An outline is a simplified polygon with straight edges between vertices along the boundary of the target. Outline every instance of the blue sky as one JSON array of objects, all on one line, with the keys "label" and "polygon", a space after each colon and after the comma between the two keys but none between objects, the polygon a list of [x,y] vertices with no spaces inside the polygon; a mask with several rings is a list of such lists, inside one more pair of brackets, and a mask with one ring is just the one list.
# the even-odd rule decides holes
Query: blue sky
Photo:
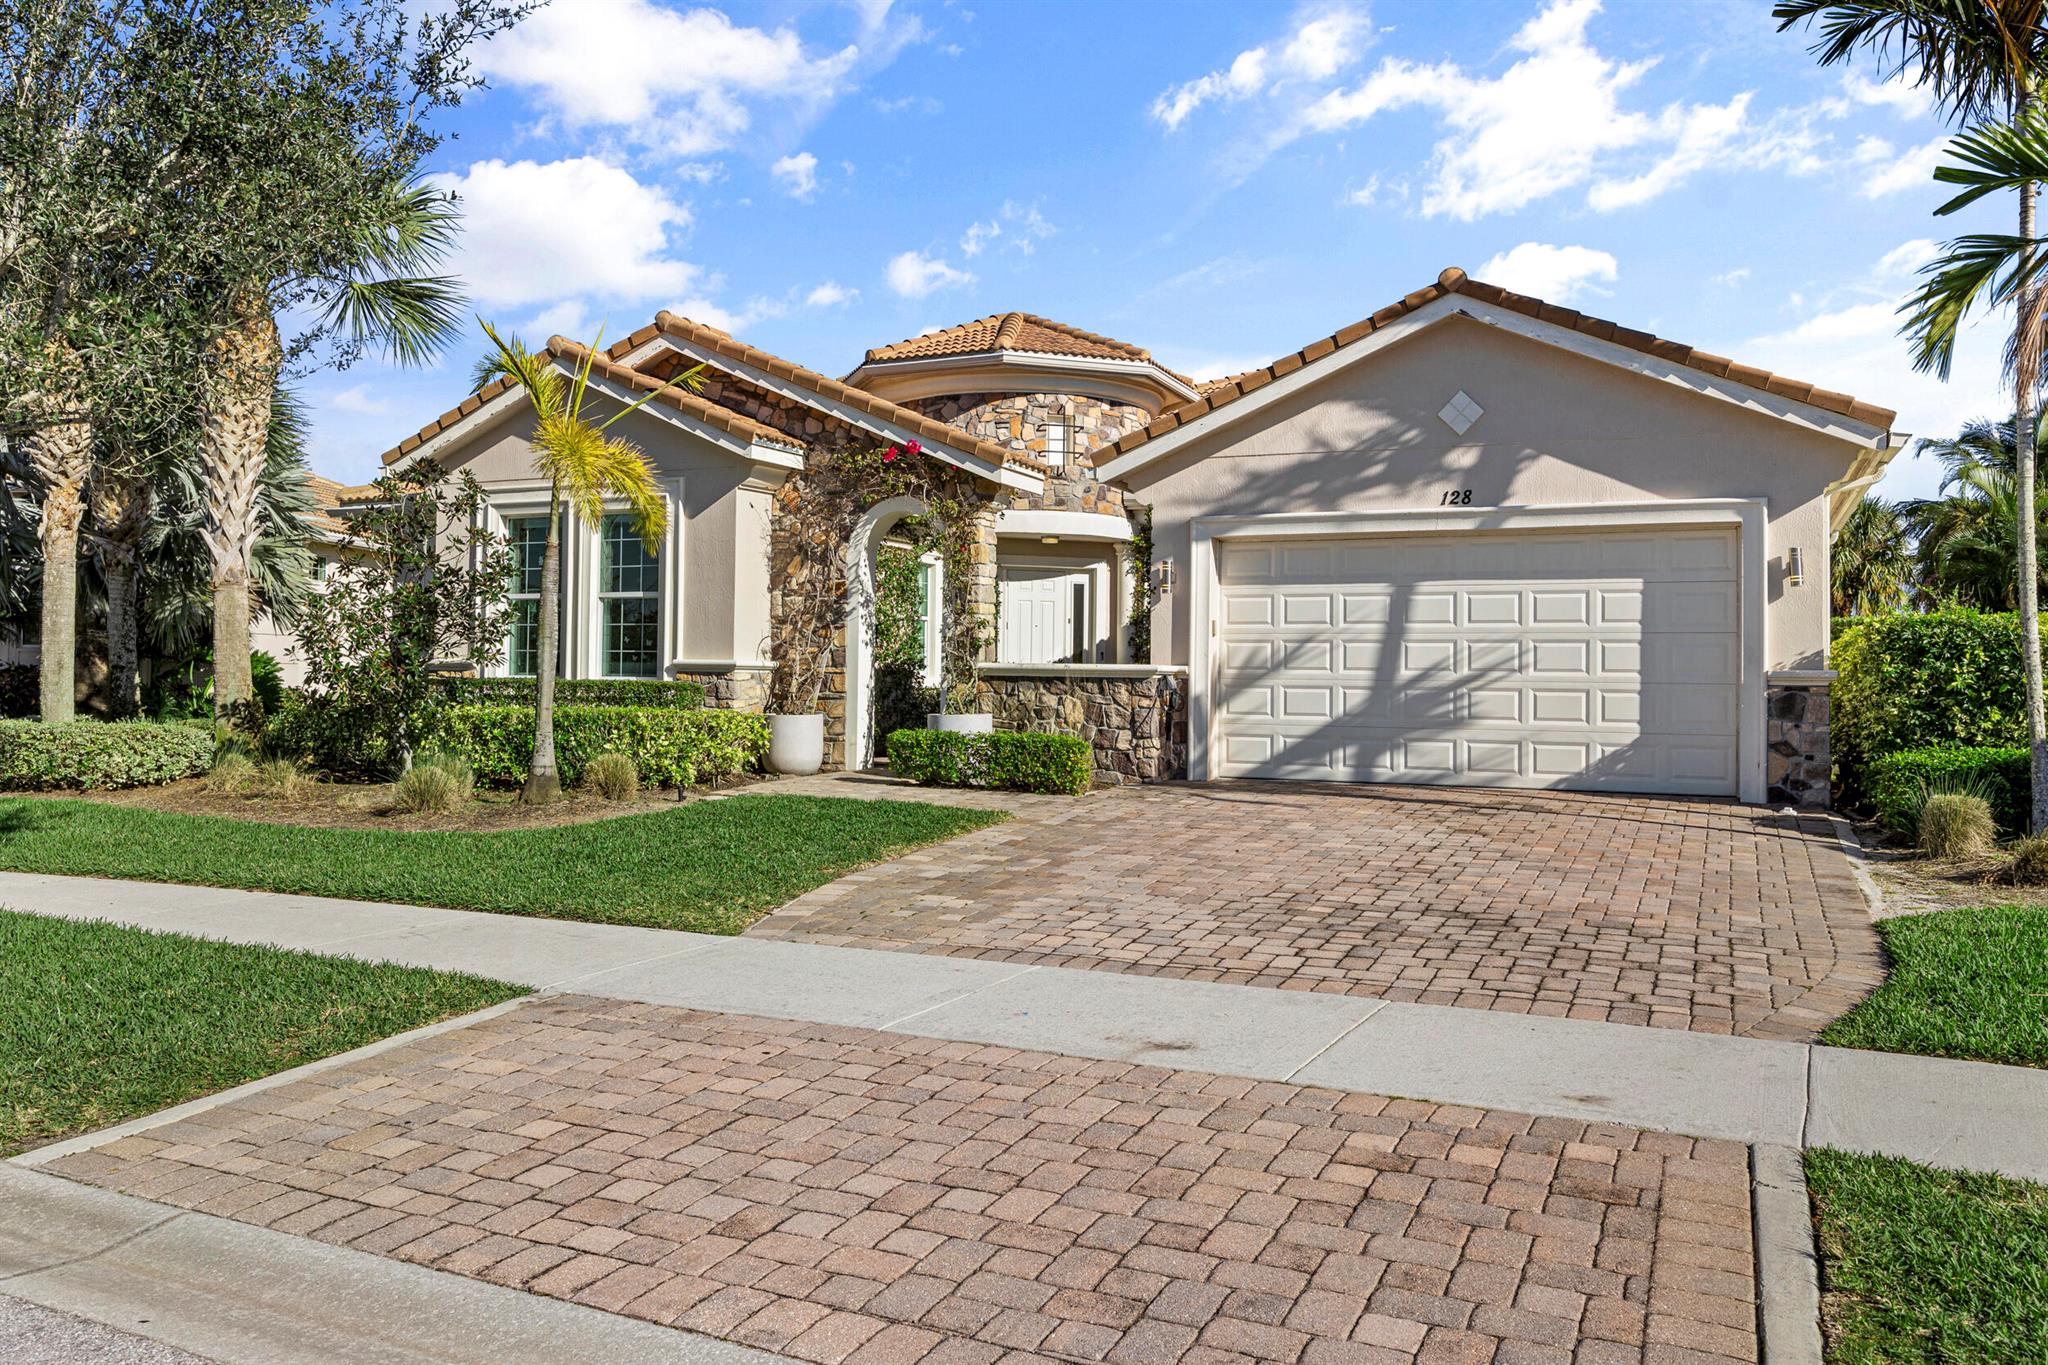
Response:
[{"label": "blue sky", "polygon": [[[1930,216],[1943,196],[1930,178],[1945,130],[1918,92],[1810,63],[1802,36],[1776,34],[1764,0],[1597,4],[1594,0],[1418,0],[1280,5],[901,0],[691,7],[678,0],[558,0],[481,54],[493,87],[452,113],[434,170],[462,195],[466,228],[456,263],[479,314],[539,344],[551,333],[622,335],[668,306],[826,373],[845,373],[869,347],[1000,310],[1028,310],[1145,346],[1168,365],[1206,377],[1262,364],[1429,282],[1446,266],[1899,409],[1901,430],[1932,434],[1999,409],[1996,328],[1967,333],[1952,383],[1912,374],[1892,311],[1938,239],[1959,230],[2006,227],[2004,203],[1944,222]],[[351,483],[375,476],[377,452],[460,399],[480,338],[423,372],[370,361],[309,377],[316,468]],[[1934,491],[1925,464],[1902,458],[1881,491],[1897,497]]]}]

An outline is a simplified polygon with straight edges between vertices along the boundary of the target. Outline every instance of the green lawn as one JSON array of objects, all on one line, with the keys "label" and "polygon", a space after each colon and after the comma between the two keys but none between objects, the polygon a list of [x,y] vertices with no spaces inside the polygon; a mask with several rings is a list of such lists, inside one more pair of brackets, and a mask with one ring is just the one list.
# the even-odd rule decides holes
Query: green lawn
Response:
[{"label": "green lawn", "polygon": [[1893,963],[1889,980],[1865,1002],[1823,1031],[1820,1041],[1837,1046],[2048,1067],[2048,908],[1996,907],[1947,911],[1888,919],[1877,926]]},{"label": "green lawn", "polygon": [[260,947],[232,945],[102,923],[76,922],[0,910],[0,1155],[118,1122],[522,994],[528,988],[476,977]]},{"label": "green lawn", "polygon": [[416,833],[313,828],[143,810],[94,801],[0,799],[0,869],[190,883],[733,934],[757,916],[845,872],[1006,818],[1002,813],[910,802],[751,795],[572,825],[486,833]]},{"label": "green lawn", "polygon": [[1830,1365],[2002,1365],[2048,1361],[2048,1187],[1994,1176],[1941,1171],[1900,1160],[1817,1150],[1806,1155],[1806,1171],[1818,1221]]}]

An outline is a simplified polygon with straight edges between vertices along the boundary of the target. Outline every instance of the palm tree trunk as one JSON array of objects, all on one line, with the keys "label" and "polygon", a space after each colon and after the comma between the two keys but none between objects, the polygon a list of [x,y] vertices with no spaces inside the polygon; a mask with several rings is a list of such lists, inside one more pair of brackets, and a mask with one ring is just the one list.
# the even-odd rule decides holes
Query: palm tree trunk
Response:
[{"label": "palm tree trunk", "polygon": [[38,536],[43,562],[40,615],[40,717],[46,725],[73,721],[76,707],[77,583],[78,548],[84,513],[84,484],[90,465],[91,438],[88,424],[76,423],[46,429],[30,441],[28,459],[41,478],[43,497]]},{"label": "palm tree trunk", "polygon": [[148,478],[140,473],[103,473],[96,484],[92,505],[96,527],[95,550],[100,560],[107,598],[108,676],[109,714],[118,719],[139,714],[140,609],[139,576],[142,538],[154,499]]},{"label": "palm tree trunk", "polygon": [[207,349],[201,383],[201,458],[207,487],[202,533],[211,561],[216,721],[232,720],[235,708],[252,696],[250,668],[250,560],[257,534],[257,488],[265,462],[275,380],[282,361],[281,341],[264,292],[247,290],[235,302],[233,323]]},{"label": "palm tree trunk", "polygon": [[557,483],[551,490],[540,594],[536,672],[536,731],[529,776],[522,790],[521,801],[533,804],[546,804],[560,796],[560,780],[557,767],[553,729],[556,672],[559,647],[560,587],[560,489]]}]

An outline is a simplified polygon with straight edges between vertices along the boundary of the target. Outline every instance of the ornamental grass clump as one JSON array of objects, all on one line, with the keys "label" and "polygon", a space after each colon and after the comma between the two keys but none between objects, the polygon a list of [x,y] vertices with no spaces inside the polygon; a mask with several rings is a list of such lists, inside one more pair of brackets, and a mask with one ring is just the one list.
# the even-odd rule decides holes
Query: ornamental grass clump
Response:
[{"label": "ornamental grass clump", "polygon": [[1980,795],[1935,793],[1928,796],[1921,809],[1918,826],[1918,843],[1923,853],[1936,859],[1955,860],[1976,857],[1991,847],[1995,838],[1995,825],[1989,804]]},{"label": "ornamental grass clump", "polygon": [[311,778],[295,763],[289,759],[277,758],[256,765],[252,774],[256,789],[266,797],[295,803],[307,797],[313,784]]},{"label": "ornamental grass clump", "polygon": [[239,752],[222,753],[203,782],[209,791],[224,794],[238,794],[247,790],[256,780],[256,765],[248,756]]},{"label": "ornamental grass clump", "polygon": [[2048,833],[2021,837],[2011,845],[2009,851],[2008,876],[2014,884],[2025,886],[2048,885]]},{"label": "ornamental grass clump", "polygon": [[585,768],[583,774],[583,785],[605,800],[615,802],[631,801],[637,794],[639,786],[639,774],[637,766],[629,756],[617,753],[604,753],[593,758]]},{"label": "ornamental grass clump", "polygon": [[470,764],[459,756],[430,748],[421,752],[396,784],[396,800],[400,809],[412,814],[441,814],[451,811],[471,798],[475,782],[474,771]]}]

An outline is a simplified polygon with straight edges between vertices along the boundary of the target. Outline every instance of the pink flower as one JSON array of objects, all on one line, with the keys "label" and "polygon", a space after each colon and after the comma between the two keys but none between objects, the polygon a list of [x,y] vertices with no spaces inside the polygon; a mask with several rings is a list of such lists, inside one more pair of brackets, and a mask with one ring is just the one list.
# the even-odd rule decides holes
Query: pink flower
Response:
[{"label": "pink flower", "polygon": [[907,443],[906,450],[911,454],[918,454],[921,450],[921,445],[917,440],[912,440]]},{"label": "pink flower", "polygon": [[893,445],[888,447],[883,456],[884,462],[890,462],[895,460],[899,454],[899,448]]}]

